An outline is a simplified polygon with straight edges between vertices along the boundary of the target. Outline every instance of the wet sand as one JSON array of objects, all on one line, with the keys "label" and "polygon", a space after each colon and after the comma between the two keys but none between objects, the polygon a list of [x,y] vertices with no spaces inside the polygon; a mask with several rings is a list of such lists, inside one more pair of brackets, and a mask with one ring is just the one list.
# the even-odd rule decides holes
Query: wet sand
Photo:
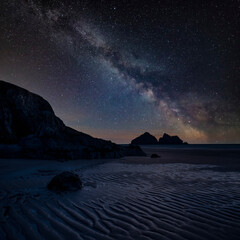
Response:
[{"label": "wet sand", "polygon": [[[237,169],[239,162],[239,154],[234,150],[227,151],[197,150],[177,150],[144,148],[149,156],[153,153],[159,154],[162,158],[152,159],[148,157],[132,157],[114,160],[81,160],[64,162],[41,160],[20,160],[16,159],[8,160],[0,159],[0,239],[130,239],[235,239],[239,239],[240,233],[240,173]],[[83,190],[71,193],[56,194],[47,190],[46,186],[52,177],[65,170],[73,171],[81,177],[83,184]]]},{"label": "wet sand", "polygon": [[[227,171],[229,167],[230,168],[236,171],[240,171],[240,149],[185,149],[181,149],[157,148],[149,146],[142,146],[142,148],[147,155],[147,157],[138,157],[124,158],[124,162],[129,163],[143,163],[141,164],[158,163],[166,164],[169,163],[176,163],[197,164],[204,164],[220,166],[224,169],[225,166]],[[158,154],[161,158],[151,158],[152,153]]]}]

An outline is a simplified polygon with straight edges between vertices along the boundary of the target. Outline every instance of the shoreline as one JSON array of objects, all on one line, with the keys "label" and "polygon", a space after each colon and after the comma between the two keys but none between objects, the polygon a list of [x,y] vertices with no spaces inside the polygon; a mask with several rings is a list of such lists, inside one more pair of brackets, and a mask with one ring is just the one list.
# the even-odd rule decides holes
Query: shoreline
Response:
[{"label": "shoreline", "polygon": [[[21,240],[28,238],[37,239],[110,239],[125,239],[129,240],[138,239],[197,239],[201,240],[208,239],[215,239],[224,240],[235,239],[240,233],[239,227],[240,221],[239,207],[240,203],[239,185],[240,169],[234,164],[228,162],[234,159],[229,155],[210,154],[210,156],[199,156],[199,151],[158,150],[161,158],[153,159],[149,157],[127,157],[120,159],[71,160],[62,162],[54,160],[10,159],[0,159],[0,238],[4,240],[17,238]],[[78,174],[83,183],[83,187],[80,191],[55,194],[47,189],[47,185],[52,178],[63,171],[71,171]],[[150,154],[152,149],[143,149]],[[239,163],[239,156],[235,160]],[[223,163],[219,163],[221,158]]]}]

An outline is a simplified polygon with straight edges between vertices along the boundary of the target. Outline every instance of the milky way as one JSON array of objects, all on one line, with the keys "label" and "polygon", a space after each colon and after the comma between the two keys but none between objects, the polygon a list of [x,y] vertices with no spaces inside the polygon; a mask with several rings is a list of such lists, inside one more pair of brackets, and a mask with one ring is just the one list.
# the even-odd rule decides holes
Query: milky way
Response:
[{"label": "milky way", "polygon": [[1,14],[0,19],[0,78],[21,86],[43,96],[51,103],[57,115],[63,119],[66,124],[97,137],[108,139],[121,143],[127,143],[134,137],[147,130],[158,137],[164,132],[178,135],[185,140],[194,143],[240,143],[240,83],[239,76],[240,68],[239,29],[240,5],[237,1],[202,3],[197,4],[196,1],[179,1],[168,3],[161,1],[148,1],[144,2],[134,1],[70,1],[41,1],[37,0],[25,1],[5,0],[0,3]]}]

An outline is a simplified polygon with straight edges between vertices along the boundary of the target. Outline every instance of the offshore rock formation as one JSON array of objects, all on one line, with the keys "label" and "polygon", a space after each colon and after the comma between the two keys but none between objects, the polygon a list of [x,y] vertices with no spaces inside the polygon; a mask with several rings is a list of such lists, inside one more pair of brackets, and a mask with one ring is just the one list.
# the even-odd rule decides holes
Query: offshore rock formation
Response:
[{"label": "offshore rock formation", "polygon": [[147,132],[145,132],[145,133],[136,138],[131,141],[131,144],[140,145],[147,145],[158,144],[158,142],[156,138],[152,135]]},{"label": "offshore rock formation", "polygon": [[171,136],[165,133],[164,133],[162,137],[159,140],[159,144],[175,144],[173,145],[177,144],[175,145],[182,144],[187,144],[186,142],[182,142],[184,141],[182,140],[177,136]]},{"label": "offshore rock formation", "polygon": [[113,143],[110,141],[94,138],[84,133],[75,130],[65,125],[62,120],[57,117],[49,103],[41,97],[15,85],[0,80],[0,157],[23,158],[56,159],[75,159],[110,158],[117,158],[133,154],[136,156],[145,156],[145,153],[139,148],[133,146],[123,147]]},{"label": "offshore rock formation", "polygon": [[145,133],[136,138],[131,141],[131,144],[138,145],[148,145],[165,144],[174,144],[172,145],[179,144],[187,144],[187,142],[183,142],[178,136],[171,136],[165,133],[163,135],[159,140],[159,141],[152,135],[147,132],[145,132]]}]

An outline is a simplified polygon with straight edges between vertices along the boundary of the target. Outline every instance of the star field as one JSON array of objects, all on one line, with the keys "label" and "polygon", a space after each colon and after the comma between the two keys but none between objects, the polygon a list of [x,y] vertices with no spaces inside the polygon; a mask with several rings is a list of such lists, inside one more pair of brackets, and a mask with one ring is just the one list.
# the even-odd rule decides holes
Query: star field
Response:
[{"label": "star field", "polygon": [[23,87],[40,95],[47,99],[53,107],[56,114],[69,126],[94,136],[112,140],[119,143],[128,143],[131,139],[145,131],[150,132],[158,137],[164,132],[176,135],[191,143],[240,143],[240,81],[239,77],[240,69],[240,23],[240,1],[140,1],[89,1],[72,1],[8,0],[3,0],[0,4],[0,78]]}]

